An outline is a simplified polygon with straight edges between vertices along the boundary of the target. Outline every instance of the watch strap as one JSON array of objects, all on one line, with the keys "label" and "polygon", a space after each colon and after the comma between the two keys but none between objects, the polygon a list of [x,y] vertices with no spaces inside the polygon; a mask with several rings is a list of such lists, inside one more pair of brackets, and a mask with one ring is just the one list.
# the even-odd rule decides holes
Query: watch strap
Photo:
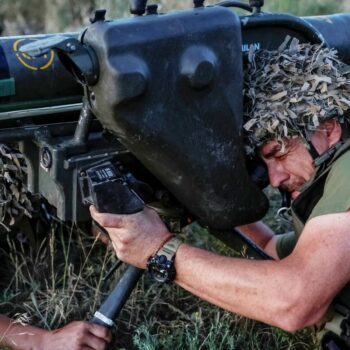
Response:
[{"label": "watch strap", "polygon": [[156,255],[160,256],[163,255],[170,261],[173,260],[174,257],[178,248],[183,242],[179,239],[175,237],[173,237],[167,241],[157,252]]}]

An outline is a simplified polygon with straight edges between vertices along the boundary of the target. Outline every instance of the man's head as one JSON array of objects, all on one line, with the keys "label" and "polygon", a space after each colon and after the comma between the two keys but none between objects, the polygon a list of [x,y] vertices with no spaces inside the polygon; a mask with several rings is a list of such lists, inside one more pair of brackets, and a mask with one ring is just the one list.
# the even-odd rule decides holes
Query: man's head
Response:
[{"label": "man's head", "polygon": [[[302,139],[299,137],[297,138],[285,138],[282,142],[276,139],[265,142],[259,149],[260,155],[267,166],[269,178],[271,186],[280,188],[291,193],[293,199],[299,194],[298,190],[304,183],[310,179],[314,171],[313,159],[310,154]],[[318,153],[321,154],[340,141],[342,133],[340,123],[335,119],[324,122],[320,124],[318,129],[314,131],[310,134],[310,140]]]},{"label": "man's head", "polygon": [[318,45],[304,44],[299,44],[297,40],[292,40],[287,50],[287,40],[278,51],[269,51],[263,50],[249,53],[249,62],[245,71],[244,91],[245,95],[244,123],[245,143],[247,154],[259,154],[264,160],[268,167],[271,184],[276,187],[281,187],[296,195],[298,188],[310,178],[314,170],[313,159],[308,150],[314,147],[318,154],[322,154],[341,139],[341,130],[340,123],[347,121],[350,104],[350,68],[338,60],[335,51]]}]

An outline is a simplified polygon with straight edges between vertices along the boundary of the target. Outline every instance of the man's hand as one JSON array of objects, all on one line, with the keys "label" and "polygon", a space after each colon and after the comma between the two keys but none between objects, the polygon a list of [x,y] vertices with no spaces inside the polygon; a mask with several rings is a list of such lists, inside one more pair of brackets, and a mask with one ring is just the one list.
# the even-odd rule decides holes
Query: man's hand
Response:
[{"label": "man's hand", "polygon": [[94,223],[93,222],[91,229],[91,233],[94,238],[97,239],[105,245],[106,245],[108,249],[113,249],[111,242],[109,238],[108,234],[103,233],[98,229],[96,224]]},{"label": "man's hand", "polygon": [[172,235],[154,210],[146,208],[142,211],[135,214],[125,215],[118,215],[114,214],[100,213],[91,205],[90,210],[92,218],[107,230],[110,236],[114,248],[119,259],[132,265],[141,268],[146,268],[148,258],[156,252]]},{"label": "man's hand", "polygon": [[105,350],[107,345],[111,340],[111,335],[109,330],[102,326],[82,321],[76,321],[78,322],[73,322],[59,329],[45,333],[42,338],[40,349],[45,350],[84,350],[88,349],[93,350]]},{"label": "man's hand", "polygon": [[30,325],[25,325],[17,322],[3,315],[0,315],[0,348],[8,347],[14,350],[30,350],[28,349],[45,350],[105,350],[107,345],[111,340],[111,336],[110,332],[107,328],[84,321],[73,322],[57,330],[49,331]]}]

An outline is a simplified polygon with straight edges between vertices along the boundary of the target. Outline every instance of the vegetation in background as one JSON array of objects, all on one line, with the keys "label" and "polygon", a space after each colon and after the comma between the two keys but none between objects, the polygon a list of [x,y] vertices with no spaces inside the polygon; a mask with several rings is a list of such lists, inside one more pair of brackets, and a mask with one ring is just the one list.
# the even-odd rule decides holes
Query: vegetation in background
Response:
[{"label": "vegetation in background", "polygon": [[293,14],[299,16],[323,15],[344,12],[348,7],[345,1],[311,0],[313,1],[305,0],[265,0],[264,10],[271,12],[284,12]]},{"label": "vegetation in background", "polygon": [[[89,318],[113,286],[120,275],[119,271],[115,272],[109,281],[102,280],[115,260],[114,254],[84,232],[75,228],[67,228],[55,223],[44,234],[28,242],[22,235],[2,237],[0,241],[0,312],[14,317],[20,322],[29,322],[48,329],[59,327],[72,320]],[[166,349],[206,349],[210,350],[251,349],[280,349],[311,350],[316,348],[316,341],[311,329],[289,334],[278,329],[229,313],[196,298],[175,285],[161,286],[152,282],[145,276],[139,283],[118,320],[113,343],[109,349],[137,349],[141,350]],[[87,0],[83,1],[63,0],[0,0],[0,25],[4,34],[9,35],[48,32],[75,31],[88,24],[88,19],[93,9],[100,8],[108,8],[108,18],[116,18],[128,15],[128,2],[124,0]],[[265,11],[289,12],[298,15],[310,15],[341,12],[347,9],[346,1],[296,0],[265,0]],[[193,225],[182,232],[183,239],[197,245],[227,255],[236,254],[197,226]],[[161,0],[156,2],[162,6],[162,11],[191,7],[192,1]],[[275,224],[277,230],[282,231],[286,229],[283,223],[275,220],[273,210],[265,221]],[[277,203],[276,193],[269,193],[273,203]]]},{"label": "vegetation in background", "polygon": [[[0,34],[7,35],[45,33],[68,31],[77,31],[89,23],[89,18],[94,9],[103,8],[107,9],[107,18],[117,18],[124,17],[129,15],[128,4],[128,0],[60,0],[1,0],[0,5]],[[350,9],[350,5],[344,0],[335,1],[331,0],[265,0],[264,11],[271,12],[286,12],[300,16],[319,15],[342,12]],[[193,7],[192,0],[149,0],[148,3],[157,3],[160,7],[160,12],[166,12],[175,9],[181,9]],[[213,4],[220,1],[207,0],[205,4]],[[247,3],[249,0],[241,0]]]}]

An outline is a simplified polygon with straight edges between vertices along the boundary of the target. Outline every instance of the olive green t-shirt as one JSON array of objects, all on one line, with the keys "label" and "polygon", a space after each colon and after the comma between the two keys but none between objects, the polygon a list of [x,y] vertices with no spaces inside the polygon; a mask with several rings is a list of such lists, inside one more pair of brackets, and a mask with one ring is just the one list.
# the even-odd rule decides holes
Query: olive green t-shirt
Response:
[{"label": "olive green t-shirt", "polygon": [[[308,219],[326,214],[344,212],[350,209],[350,151],[347,151],[334,162],[327,176],[323,194],[321,198],[313,209]],[[279,236],[276,246],[277,253],[280,258],[288,256],[293,250],[297,242],[298,238],[295,232],[293,231]]]}]

